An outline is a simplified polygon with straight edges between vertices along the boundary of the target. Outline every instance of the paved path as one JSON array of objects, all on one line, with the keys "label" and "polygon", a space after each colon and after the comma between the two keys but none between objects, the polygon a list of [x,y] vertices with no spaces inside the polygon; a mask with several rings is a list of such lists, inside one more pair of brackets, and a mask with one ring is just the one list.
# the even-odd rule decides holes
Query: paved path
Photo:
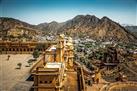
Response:
[{"label": "paved path", "polygon": [[64,91],[78,91],[78,87],[77,76],[77,72],[73,71],[69,71],[71,72],[67,72],[67,79],[66,77],[65,87]]}]

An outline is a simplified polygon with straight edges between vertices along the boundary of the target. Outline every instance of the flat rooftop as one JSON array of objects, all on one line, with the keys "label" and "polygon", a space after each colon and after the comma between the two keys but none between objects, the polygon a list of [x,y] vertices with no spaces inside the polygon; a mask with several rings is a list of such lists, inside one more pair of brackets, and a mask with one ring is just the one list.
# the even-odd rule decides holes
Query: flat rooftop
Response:
[{"label": "flat rooftop", "polygon": [[54,45],[50,47],[46,50],[48,51],[51,51],[56,50],[56,46]]},{"label": "flat rooftop", "polygon": [[43,67],[46,68],[60,68],[64,67],[64,63],[58,62],[49,62]]}]

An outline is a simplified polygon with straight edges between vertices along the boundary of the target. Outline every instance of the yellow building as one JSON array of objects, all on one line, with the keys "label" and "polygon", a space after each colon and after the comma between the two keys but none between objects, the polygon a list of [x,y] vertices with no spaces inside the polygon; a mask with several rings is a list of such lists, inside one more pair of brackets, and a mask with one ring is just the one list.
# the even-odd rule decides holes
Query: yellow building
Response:
[{"label": "yellow building", "polygon": [[73,44],[72,38],[70,38],[70,37],[65,39],[64,35],[60,35],[57,41],[57,45],[53,45],[46,50],[45,53],[45,62],[62,62],[66,64],[66,67],[73,67],[73,56],[74,58],[73,51],[73,47],[74,49]]},{"label": "yellow building", "polygon": [[[43,52],[51,45],[55,43],[43,42],[18,42],[4,41],[0,41],[0,53],[2,54],[6,54],[10,53],[8,54],[12,53],[10,54],[22,53],[20,54],[25,53],[33,53],[33,52],[36,48],[39,50],[37,51]],[[39,48],[37,48],[38,46],[42,46]]]},{"label": "yellow building", "polygon": [[[78,88],[78,84],[77,79],[79,78],[77,74],[74,70],[69,72],[69,69],[73,70],[73,43],[72,38],[67,38],[63,36],[65,35],[60,35],[57,41],[57,44],[55,45],[50,46],[45,52],[44,54],[43,61],[41,65],[35,65],[37,66],[33,68],[35,69],[31,71],[33,73],[34,77],[34,87],[33,85],[34,91],[68,91],[66,90],[75,91],[80,91]],[[68,81],[70,81],[73,83],[68,83]],[[81,91],[85,91],[86,90],[81,90]],[[80,83],[82,84],[81,81]],[[82,79],[81,77],[80,79]]]},{"label": "yellow building", "polygon": [[34,91],[58,91],[62,88],[63,84],[64,76],[65,65],[63,63],[53,62],[49,62],[43,67],[38,67],[36,70],[36,72],[34,78]]}]

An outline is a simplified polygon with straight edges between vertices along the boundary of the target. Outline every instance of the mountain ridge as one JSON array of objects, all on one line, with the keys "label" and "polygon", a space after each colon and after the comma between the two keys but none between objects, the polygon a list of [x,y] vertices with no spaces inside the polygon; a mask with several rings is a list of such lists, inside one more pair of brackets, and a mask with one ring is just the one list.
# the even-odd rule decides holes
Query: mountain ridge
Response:
[{"label": "mountain ridge", "polygon": [[[1,23],[3,18],[0,17],[0,25],[3,26],[3,25],[11,27],[15,27],[15,25],[24,26],[22,27],[27,27],[38,30],[43,31],[47,33],[50,33],[56,35],[60,33],[63,33],[70,36],[75,38],[75,37],[79,38],[80,37],[88,37],[96,40],[111,41],[121,41],[126,42],[135,41],[137,39],[136,36],[135,36],[122,26],[116,22],[109,18],[105,16],[100,19],[94,15],[78,15],[73,18],[65,22],[59,23],[55,21],[48,23],[47,22],[36,25],[32,25],[21,21],[20,20],[12,19],[16,22],[10,22],[11,24],[6,25]],[[7,20],[8,22],[8,19],[11,20],[11,18],[7,18]]]}]

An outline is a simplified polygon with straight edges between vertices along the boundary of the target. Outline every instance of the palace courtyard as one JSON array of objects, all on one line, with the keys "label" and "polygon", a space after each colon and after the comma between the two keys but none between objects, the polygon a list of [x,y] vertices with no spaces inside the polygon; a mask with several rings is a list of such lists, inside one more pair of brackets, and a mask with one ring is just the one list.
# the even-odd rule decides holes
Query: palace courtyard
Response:
[{"label": "palace courtyard", "polygon": [[[33,82],[27,81],[25,80],[29,77],[30,73],[29,75],[29,70],[30,70],[32,66],[29,67],[28,64],[27,60],[28,62],[28,60],[33,58],[31,54],[4,54],[0,55],[0,91],[29,91],[30,87],[32,86]],[[22,64],[20,69],[19,70],[19,66],[16,64],[20,63]],[[9,60],[8,59],[8,55],[10,55]]]}]

